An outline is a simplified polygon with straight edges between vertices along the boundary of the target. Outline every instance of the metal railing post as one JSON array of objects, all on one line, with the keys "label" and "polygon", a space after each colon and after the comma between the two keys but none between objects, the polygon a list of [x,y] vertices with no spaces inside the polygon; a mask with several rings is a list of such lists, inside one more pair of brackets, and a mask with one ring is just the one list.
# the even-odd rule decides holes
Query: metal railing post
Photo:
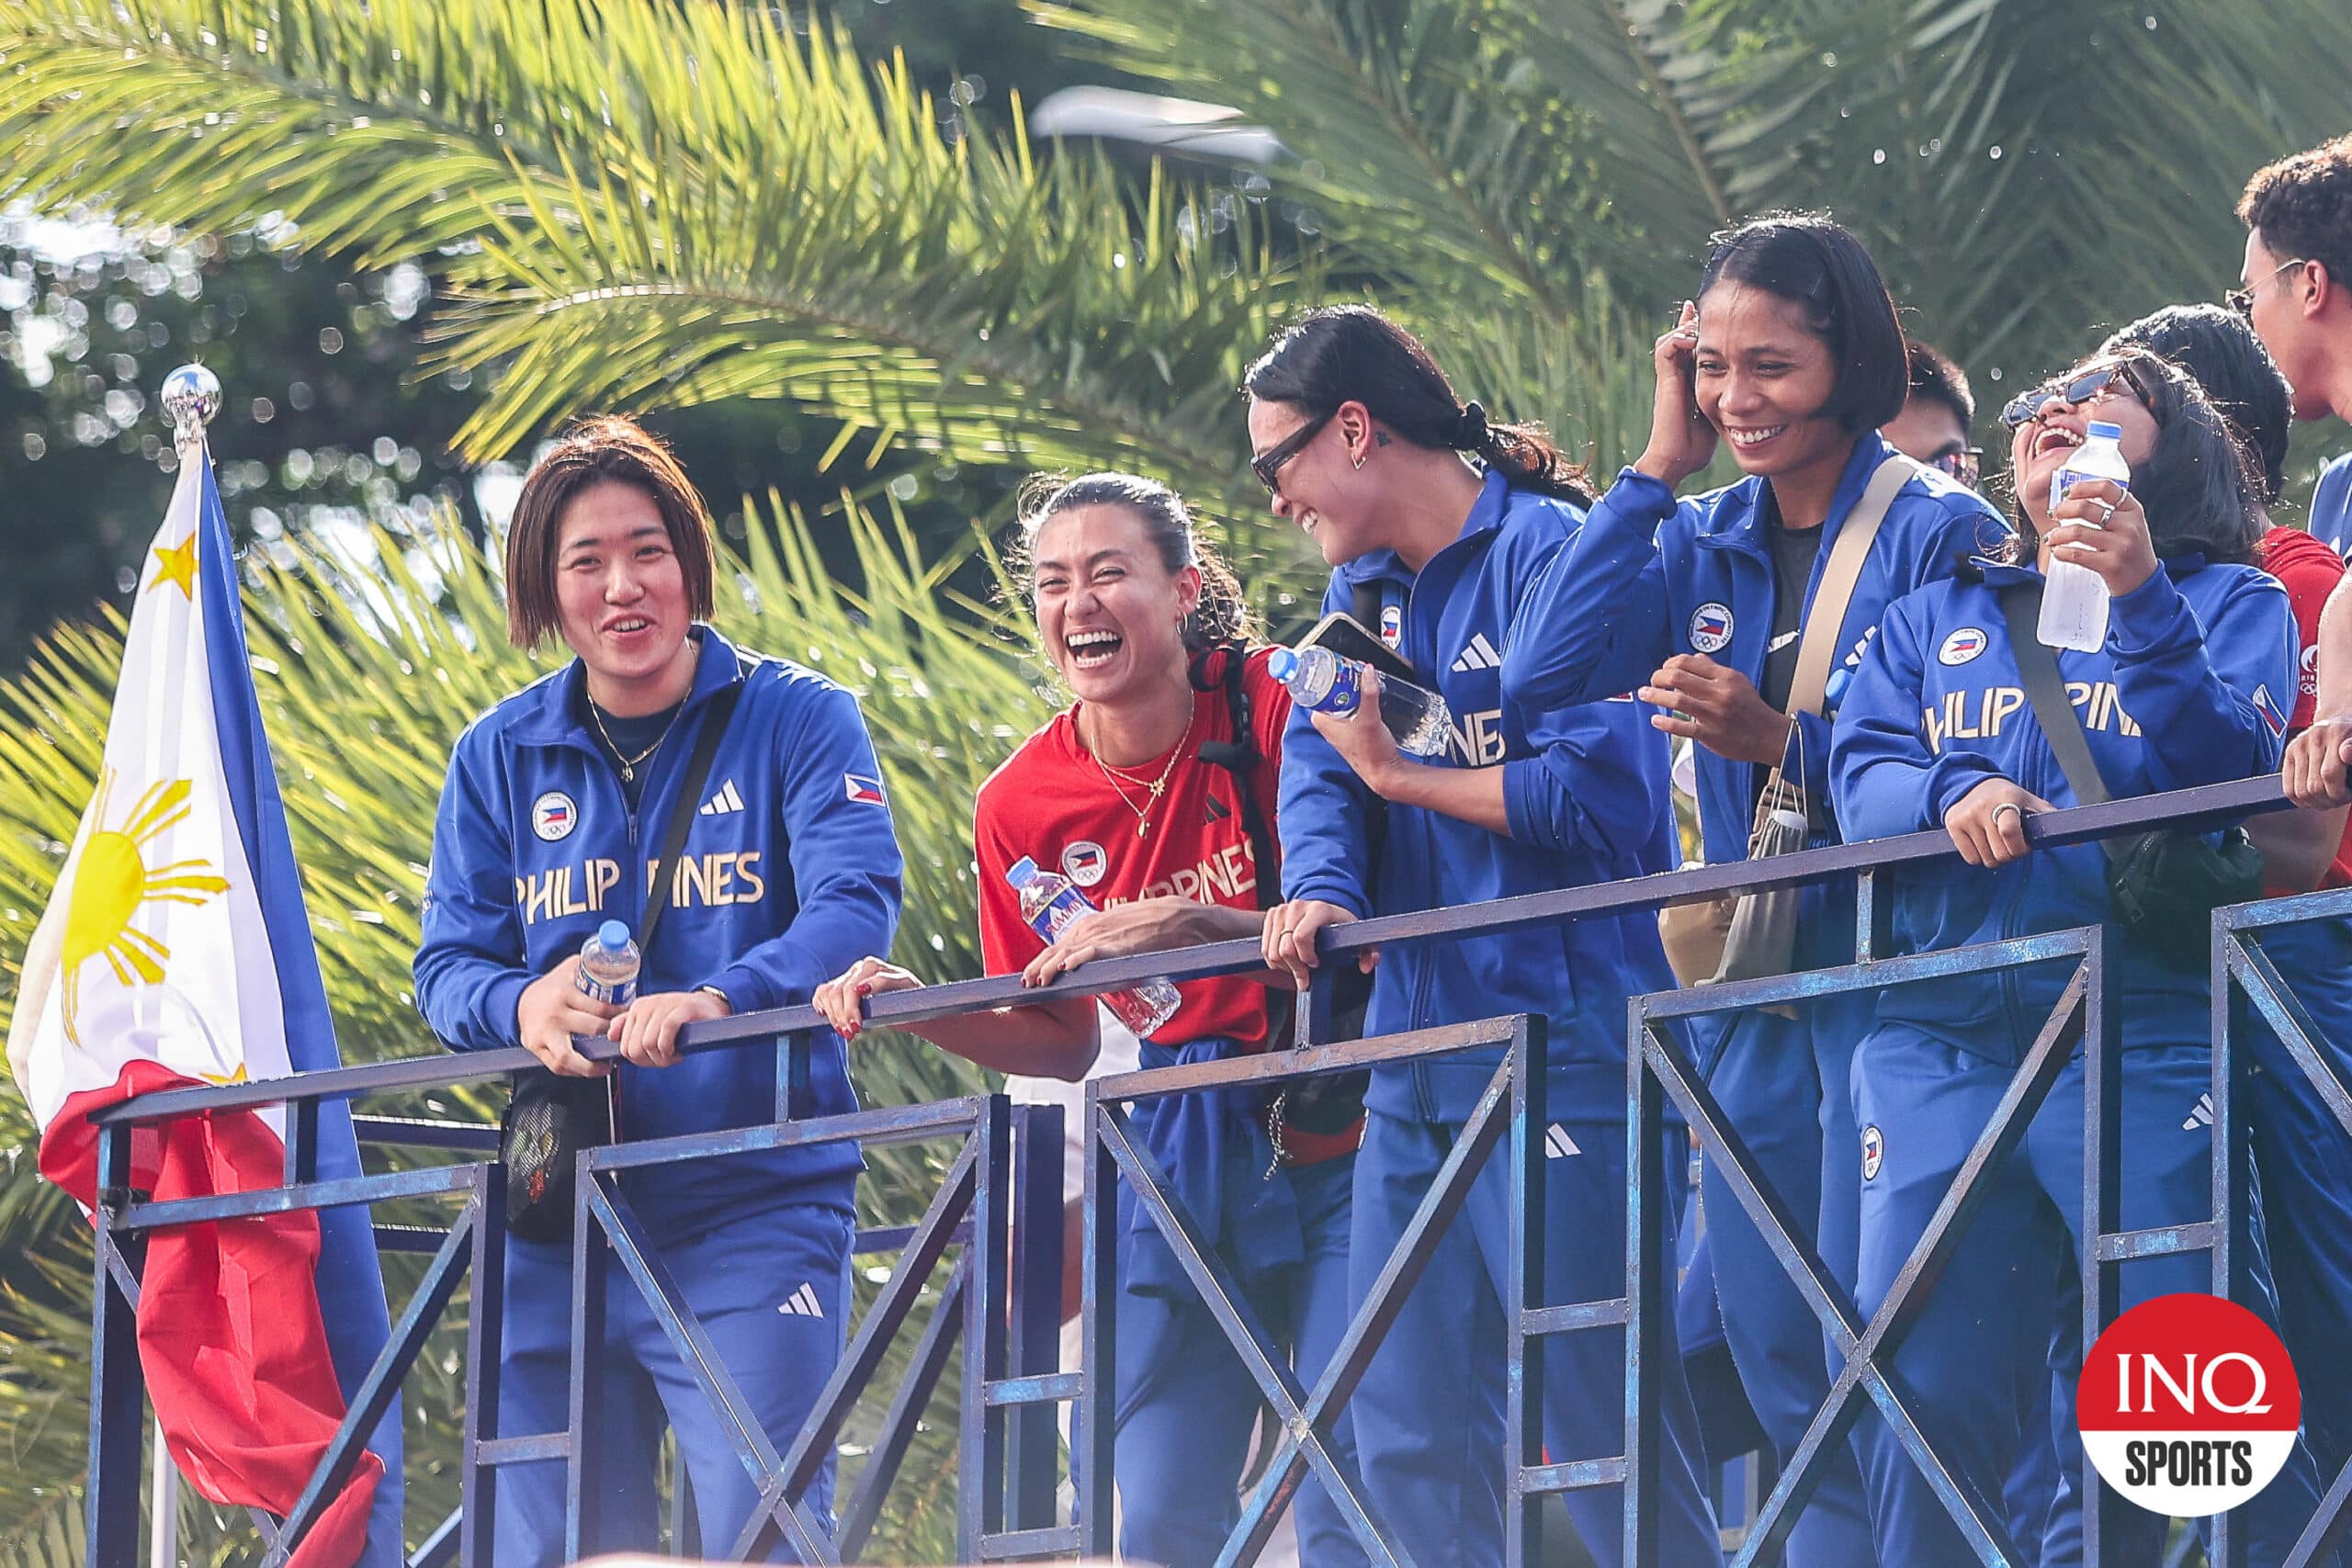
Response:
[{"label": "metal railing post", "polygon": [[119,1123],[103,1127],[98,1135],[93,1314],[90,1463],[85,1508],[85,1545],[91,1568],[139,1568],[141,1475],[145,1390],[136,1338],[136,1305],[118,1277],[119,1269],[136,1277],[144,1247],[141,1238],[119,1238],[112,1223],[131,1201],[130,1126]]},{"label": "metal railing post", "polygon": [[[1059,1105],[1034,1104],[1017,1108],[1011,1344],[1013,1376],[1036,1376],[1058,1371],[1064,1269],[1064,1109]],[[1047,1528],[1056,1521],[1060,1428],[1053,1404],[1040,1402],[1012,1410],[1008,1438],[1008,1528],[1016,1531]]]}]

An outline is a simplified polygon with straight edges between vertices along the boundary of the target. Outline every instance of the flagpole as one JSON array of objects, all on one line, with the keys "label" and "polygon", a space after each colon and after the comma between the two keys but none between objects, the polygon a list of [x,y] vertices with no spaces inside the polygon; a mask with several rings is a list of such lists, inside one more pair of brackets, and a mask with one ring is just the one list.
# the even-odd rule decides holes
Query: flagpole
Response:
[{"label": "flagpole", "polygon": [[159,1416],[154,1421],[150,1499],[150,1568],[175,1568],[177,1561],[177,1523],[179,1471],[167,1448]]},{"label": "flagpole", "polygon": [[[173,429],[175,448],[182,463],[206,461],[205,427],[221,406],[222,391],[217,375],[200,365],[187,365],[175,369],[164,378],[160,399]],[[180,1473],[165,1441],[159,1416],[154,1426],[151,1479],[149,1558],[151,1568],[175,1568],[179,1559],[177,1532]]]}]

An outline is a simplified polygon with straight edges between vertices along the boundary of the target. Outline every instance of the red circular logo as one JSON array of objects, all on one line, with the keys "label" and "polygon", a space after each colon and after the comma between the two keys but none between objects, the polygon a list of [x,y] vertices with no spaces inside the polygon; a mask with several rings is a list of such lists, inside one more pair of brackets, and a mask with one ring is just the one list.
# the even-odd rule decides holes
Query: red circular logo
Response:
[{"label": "red circular logo", "polygon": [[2103,1479],[2126,1499],[2159,1514],[2195,1518],[2233,1508],[2256,1495],[2278,1474],[2294,1447],[2301,1419],[2300,1390],[2291,1363],[2277,1335],[2253,1312],[2221,1298],[2199,1292],[2159,1296],[2125,1313],[2100,1336],[2084,1363],[2078,1384],[2078,1421],[2087,1455]]}]

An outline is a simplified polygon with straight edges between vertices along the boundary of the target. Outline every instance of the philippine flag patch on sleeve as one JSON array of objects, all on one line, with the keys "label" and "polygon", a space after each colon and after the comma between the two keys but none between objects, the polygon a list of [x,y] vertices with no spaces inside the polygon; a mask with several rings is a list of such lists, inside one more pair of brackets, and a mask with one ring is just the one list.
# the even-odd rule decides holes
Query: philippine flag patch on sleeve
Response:
[{"label": "philippine flag patch on sleeve", "polygon": [[847,800],[854,803],[882,805],[886,803],[879,778],[854,773],[844,773],[844,782]]},{"label": "philippine flag patch on sleeve", "polygon": [[2253,696],[2254,705],[2265,723],[2274,736],[2283,734],[2288,725],[2288,718],[2264,683],[2257,686]]}]

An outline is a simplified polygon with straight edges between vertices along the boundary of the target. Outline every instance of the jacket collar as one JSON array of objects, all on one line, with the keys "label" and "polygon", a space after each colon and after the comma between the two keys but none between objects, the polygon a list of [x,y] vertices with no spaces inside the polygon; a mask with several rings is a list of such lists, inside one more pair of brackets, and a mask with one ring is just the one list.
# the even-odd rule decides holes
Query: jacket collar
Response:
[{"label": "jacket collar", "polygon": [[[1505,518],[1510,491],[1508,479],[1499,470],[1488,469],[1484,478],[1479,494],[1469,512],[1455,543],[1500,529]],[[1416,577],[1392,548],[1381,547],[1340,564],[1337,574],[1351,584],[1385,579],[1410,585]]]},{"label": "jacket collar", "polygon": [[[1742,479],[1722,492],[1723,501],[1702,518],[1694,540],[1698,545],[1743,549],[1761,556],[1768,548],[1763,535],[1768,510],[1764,477],[1756,476]],[[1873,429],[1858,437],[1832,498],[1821,541],[1826,551],[1883,460],[1894,451]]]},{"label": "jacket collar", "polygon": [[[585,744],[580,720],[584,700],[585,664],[576,657],[567,667],[536,685],[529,713],[508,732],[519,742],[542,745]],[[708,626],[697,625],[689,635],[697,639],[700,649],[694,680],[684,704],[685,709],[696,707],[719,690],[741,682],[742,673],[737,650]]]}]

